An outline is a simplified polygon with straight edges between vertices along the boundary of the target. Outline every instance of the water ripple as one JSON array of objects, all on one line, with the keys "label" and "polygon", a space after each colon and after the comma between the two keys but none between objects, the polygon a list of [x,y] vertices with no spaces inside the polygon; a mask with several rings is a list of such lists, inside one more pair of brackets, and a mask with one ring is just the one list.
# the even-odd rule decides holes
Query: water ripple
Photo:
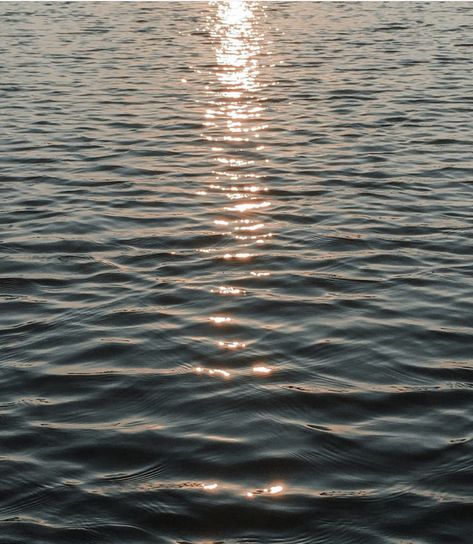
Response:
[{"label": "water ripple", "polygon": [[2,3],[2,98],[0,282],[0,414],[2,418],[0,518],[3,542],[218,544],[361,544],[466,544],[470,542],[473,486],[471,407],[473,399],[471,240],[472,231],[471,8],[467,3],[263,3],[250,0],[212,0],[207,3],[54,3]]}]

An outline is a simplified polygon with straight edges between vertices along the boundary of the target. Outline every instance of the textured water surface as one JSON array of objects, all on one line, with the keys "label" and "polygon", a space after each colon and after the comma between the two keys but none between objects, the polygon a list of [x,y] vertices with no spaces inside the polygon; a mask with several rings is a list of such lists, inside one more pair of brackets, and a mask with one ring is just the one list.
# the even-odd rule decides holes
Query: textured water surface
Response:
[{"label": "textured water surface", "polygon": [[223,0],[209,3],[1,3],[0,264],[0,544],[111,543],[469,544],[472,540],[473,233],[472,90],[473,6],[466,3],[259,3]]}]

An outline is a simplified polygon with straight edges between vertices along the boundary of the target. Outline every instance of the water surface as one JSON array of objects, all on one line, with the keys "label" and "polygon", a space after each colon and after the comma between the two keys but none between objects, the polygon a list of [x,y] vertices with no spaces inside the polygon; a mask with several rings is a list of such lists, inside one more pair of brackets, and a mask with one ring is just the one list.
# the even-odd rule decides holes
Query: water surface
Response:
[{"label": "water surface", "polygon": [[472,498],[473,271],[472,256],[472,5],[465,3],[264,3],[225,0],[206,3],[1,3],[1,230],[0,525],[1,544],[136,543],[451,544],[471,542]]}]

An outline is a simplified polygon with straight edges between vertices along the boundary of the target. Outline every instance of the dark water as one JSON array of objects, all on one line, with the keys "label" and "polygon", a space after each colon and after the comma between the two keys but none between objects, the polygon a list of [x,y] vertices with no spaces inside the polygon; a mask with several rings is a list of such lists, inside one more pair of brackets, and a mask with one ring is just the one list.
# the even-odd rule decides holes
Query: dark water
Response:
[{"label": "dark water", "polygon": [[194,543],[456,544],[472,542],[473,232],[472,94],[473,4],[452,3],[254,3],[221,1],[213,3],[1,3],[1,324],[0,543]]}]

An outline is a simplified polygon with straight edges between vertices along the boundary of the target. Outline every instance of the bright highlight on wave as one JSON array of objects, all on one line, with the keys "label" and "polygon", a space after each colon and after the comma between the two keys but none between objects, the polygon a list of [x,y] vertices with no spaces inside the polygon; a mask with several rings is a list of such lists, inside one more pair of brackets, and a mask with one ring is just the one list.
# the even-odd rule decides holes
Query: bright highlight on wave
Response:
[{"label": "bright highlight on wave", "polygon": [[201,374],[207,374],[212,376],[215,375],[221,376],[225,378],[231,377],[230,376],[230,372],[227,371],[222,369],[209,368],[201,367],[200,366],[195,369],[196,373]]},{"label": "bright highlight on wave", "polygon": [[244,290],[239,288],[222,286],[217,289],[212,289],[211,292],[216,293],[223,295],[239,295],[244,294],[247,292]]},{"label": "bright highlight on wave", "polygon": [[235,227],[234,231],[235,230],[238,230],[243,231],[241,230],[250,231],[255,231],[265,227],[264,223],[258,223],[251,225],[247,226]]},{"label": "bright highlight on wave", "polygon": [[251,203],[253,202],[247,203],[238,204],[232,207],[228,207],[224,208],[225,210],[230,211],[236,211],[242,213],[246,212],[246,211],[259,209],[264,208],[271,206],[271,202],[267,201],[263,201],[265,202]]},{"label": "bright highlight on wave", "polygon": [[256,496],[257,495],[274,495],[282,493],[284,489],[282,485],[275,485],[268,488],[261,489],[254,491],[250,491],[246,493],[247,498],[252,498]]},{"label": "bright highlight on wave", "polygon": [[227,323],[231,321],[231,319],[230,317],[222,316],[213,316],[208,319],[218,325],[220,324]]},{"label": "bright highlight on wave", "polygon": [[227,342],[223,341],[219,341],[218,344],[221,347],[227,349],[232,349],[230,350],[245,348],[246,344],[242,342],[235,341]]},{"label": "bright highlight on wave", "polygon": [[253,372],[260,374],[268,374],[272,372],[272,369],[268,367],[264,366],[254,366],[253,368]]},{"label": "bright highlight on wave", "polygon": [[230,259],[234,258],[239,259],[247,259],[253,256],[254,255],[246,252],[240,252],[238,253],[233,254],[227,253],[223,255],[224,259]]}]

